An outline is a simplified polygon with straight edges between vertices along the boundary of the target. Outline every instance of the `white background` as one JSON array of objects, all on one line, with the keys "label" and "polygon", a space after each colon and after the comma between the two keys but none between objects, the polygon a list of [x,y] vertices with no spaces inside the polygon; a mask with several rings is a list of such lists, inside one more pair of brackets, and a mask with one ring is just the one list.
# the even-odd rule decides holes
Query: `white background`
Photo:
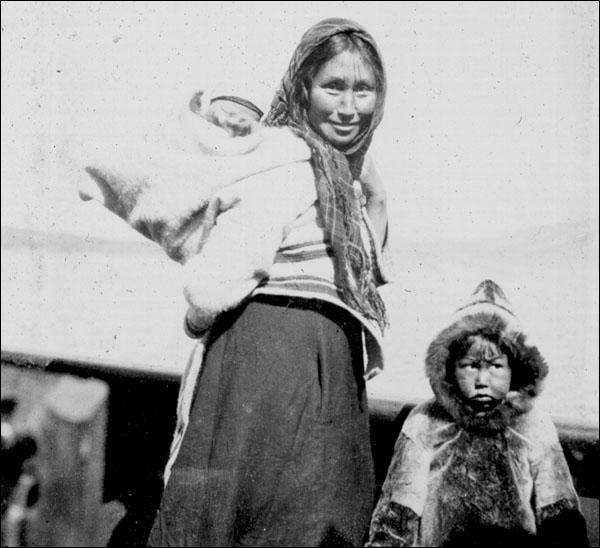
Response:
[{"label": "white background", "polygon": [[[74,187],[88,151],[108,140],[155,128],[193,92],[223,73],[258,79],[275,89],[304,30],[324,17],[349,16],[364,25],[378,42],[387,67],[389,87],[386,114],[370,148],[389,187],[390,230],[396,246],[400,282],[385,295],[396,321],[392,353],[396,364],[413,363],[414,375],[389,372],[372,386],[404,385],[404,391],[427,395],[419,355],[437,327],[485,276],[497,279],[543,341],[552,366],[560,372],[548,391],[572,403],[582,388],[589,404],[598,409],[598,311],[598,3],[588,2],[2,2],[2,343],[120,358],[135,350],[136,361],[181,368],[190,342],[180,338],[182,299],[176,280],[176,267],[157,254],[118,265],[110,255],[90,257],[63,250],[50,259],[41,251],[7,249],[5,236],[12,227],[84,236],[89,241],[101,238],[142,241],[123,221],[94,205],[80,201]],[[490,244],[505,250],[490,255]],[[141,323],[145,330],[133,331],[132,323]],[[571,382],[567,396],[560,390]]]}]

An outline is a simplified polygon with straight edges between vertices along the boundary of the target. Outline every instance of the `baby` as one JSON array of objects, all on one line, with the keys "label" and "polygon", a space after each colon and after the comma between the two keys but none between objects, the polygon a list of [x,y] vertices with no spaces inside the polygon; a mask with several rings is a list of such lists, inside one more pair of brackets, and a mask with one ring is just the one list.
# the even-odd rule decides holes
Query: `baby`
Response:
[{"label": "baby", "polygon": [[202,152],[209,155],[230,156],[245,154],[254,149],[260,143],[261,137],[257,135],[243,139],[231,139],[235,137],[247,137],[258,129],[266,107],[265,94],[262,87],[222,82],[209,92],[203,90],[195,92],[189,102],[189,107],[179,116],[183,138],[194,143]]},{"label": "baby", "polygon": [[189,105],[190,110],[197,115],[202,116],[208,121],[225,130],[231,137],[244,136],[252,132],[257,126],[264,114],[262,110],[250,101],[239,96],[235,95],[223,95],[214,97],[210,100],[208,108],[203,113],[202,104],[202,98],[205,94],[202,90],[194,94],[191,99]]}]

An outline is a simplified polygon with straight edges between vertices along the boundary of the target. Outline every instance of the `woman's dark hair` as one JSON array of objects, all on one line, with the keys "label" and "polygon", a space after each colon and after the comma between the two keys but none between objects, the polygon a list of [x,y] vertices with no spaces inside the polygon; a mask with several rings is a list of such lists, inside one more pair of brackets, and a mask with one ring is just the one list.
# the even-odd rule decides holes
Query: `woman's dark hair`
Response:
[{"label": "woman's dark hair", "polygon": [[310,92],[314,78],[323,65],[341,53],[347,51],[364,56],[369,65],[373,68],[375,79],[377,95],[377,107],[384,101],[383,93],[385,80],[385,73],[382,61],[378,52],[372,45],[352,32],[335,34],[320,44],[304,61],[298,70],[295,87],[291,92],[292,103],[300,105],[301,110],[307,111],[310,105]]}]

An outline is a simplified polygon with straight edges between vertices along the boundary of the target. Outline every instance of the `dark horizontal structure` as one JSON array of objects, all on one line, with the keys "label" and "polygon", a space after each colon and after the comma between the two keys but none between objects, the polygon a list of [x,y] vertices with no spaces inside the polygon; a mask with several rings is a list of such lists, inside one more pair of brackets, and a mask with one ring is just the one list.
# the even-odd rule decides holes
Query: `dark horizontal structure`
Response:
[{"label": "dark horizontal structure", "polygon": [[[34,354],[26,352],[3,349],[1,355],[2,367],[104,380],[109,388],[108,413],[105,448],[104,501],[118,500],[127,508],[127,514],[115,531],[112,542],[116,545],[143,545],[160,497],[162,486],[161,473],[167,458],[169,446],[175,422],[176,403],[180,380],[179,375],[146,370],[121,364]],[[599,435],[598,425],[585,423],[572,419],[554,417],[560,440],[582,503],[592,547],[598,545],[598,500],[600,496],[598,477]],[[371,439],[376,468],[377,486],[382,487],[396,439],[408,414],[418,401],[397,401],[371,398],[370,402],[371,426]]]}]

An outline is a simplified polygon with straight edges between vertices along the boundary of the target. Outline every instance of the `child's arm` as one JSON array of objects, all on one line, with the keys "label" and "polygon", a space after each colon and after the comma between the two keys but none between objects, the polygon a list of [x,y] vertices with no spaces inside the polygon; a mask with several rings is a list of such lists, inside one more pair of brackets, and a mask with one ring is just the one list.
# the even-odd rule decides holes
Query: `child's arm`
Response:
[{"label": "child's arm", "polygon": [[538,518],[538,535],[540,542],[540,546],[551,546],[560,547],[564,546],[577,547],[586,547],[590,546],[587,534],[587,528],[585,520],[578,506],[574,501],[563,500],[543,508]]},{"label": "child's arm", "polygon": [[373,517],[370,530],[370,537],[366,547],[398,547],[415,546],[418,533],[420,519],[411,509],[391,501],[386,506],[378,507],[376,513]]},{"label": "child's arm", "polygon": [[382,493],[372,517],[367,546],[415,546],[418,540],[420,524],[427,487],[427,476],[429,465],[429,460],[423,447],[416,441],[407,436],[404,431],[399,434],[392,460],[389,467],[387,476],[382,489]]},{"label": "child's arm", "polygon": [[534,495],[538,537],[542,546],[589,546],[585,520],[580,510],[579,502],[568,466],[554,426],[551,421],[550,417],[542,416],[537,419],[536,427],[539,433],[535,437],[539,441],[537,450],[532,459],[532,472],[534,483]]}]

